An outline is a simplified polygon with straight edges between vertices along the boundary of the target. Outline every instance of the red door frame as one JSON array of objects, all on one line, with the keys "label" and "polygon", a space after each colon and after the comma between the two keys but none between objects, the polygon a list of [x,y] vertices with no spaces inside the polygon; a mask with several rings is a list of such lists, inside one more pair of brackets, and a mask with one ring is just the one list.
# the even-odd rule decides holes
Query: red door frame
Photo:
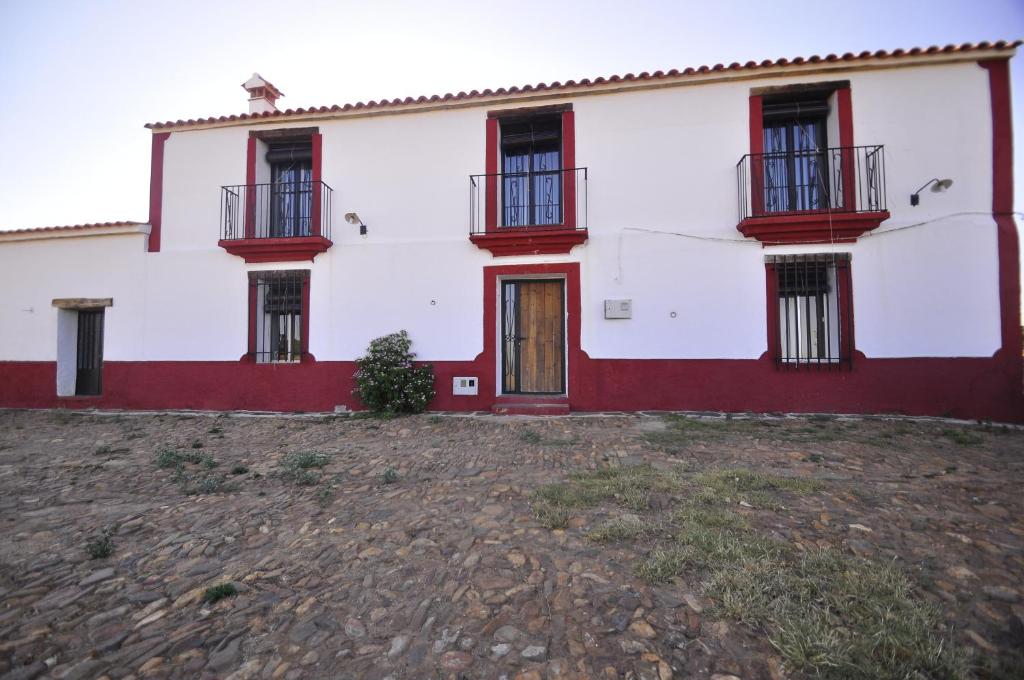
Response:
[{"label": "red door frame", "polygon": [[499,331],[500,282],[503,278],[532,277],[565,278],[565,298],[566,394],[571,400],[572,394],[579,394],[579,371],[582,355],[580,338],[581,333],[580,266],[578,262],[565,263],[487,266],[483,270],[483,328],[484,348],[479,360],[483,369],[481,380],[482,393],[486,393],[501,396],[499,377],[500,356],[498,347]]}]

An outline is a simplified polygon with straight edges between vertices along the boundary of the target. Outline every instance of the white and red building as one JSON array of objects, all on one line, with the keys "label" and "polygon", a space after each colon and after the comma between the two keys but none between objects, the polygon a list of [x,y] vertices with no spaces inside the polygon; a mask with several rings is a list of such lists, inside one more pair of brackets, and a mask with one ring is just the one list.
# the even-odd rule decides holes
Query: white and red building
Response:
[{"label": "white and red building", "polygon": [[150,221],[0,232],[0,407],[188,408],[322,411],[361,407],[352,393],[355,361],[374,337],[406,328],[420,358],[434,364],[437,394],[431,409],[544,412],[647,409],[927,414],[1023,421],[1018,235],[1013,217],[1009,63],[1017,44],[982,44],[740,64],[280,112],[278,88],[256,75],[243,85],[251,96],[249,114],[153,124]]}]

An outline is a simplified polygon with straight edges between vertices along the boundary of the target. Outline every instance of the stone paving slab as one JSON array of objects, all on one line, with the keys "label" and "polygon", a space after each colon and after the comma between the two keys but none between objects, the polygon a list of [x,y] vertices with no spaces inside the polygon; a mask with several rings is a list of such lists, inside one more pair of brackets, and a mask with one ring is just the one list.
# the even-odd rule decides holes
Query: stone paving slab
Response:
[{"label": "stone paving slab", "polygon": [[[782,437],[734,434],[668,451],[644,437],[665,427],[659,418],[625,415],[579,418],[417,416],[386,421],[345,417],[214,417],[208,414],[80,415],[58,412],[0,411],[0,678],[502,678],[525,680],[556,678],[781,678],[786,671],[759,632],[717,618],[692,578],[653,588],[634,577],[635,545],[595,545],[584,538],[588,517],[577,517],[565,531],[538,525],[527,502],[530,491],[575,471],[642,462],[703,468],[743,467],[828,481],[828,489],[779,512],[754,514],[764,531],[800,546],[830,545],[864,556],[897,562],[921,583],[924,595],[940,606],[964,643],[992,657],[1024,645],[1024,529],[1020,489],[1024,474],[1024,434],[987,432],[969,447],[943,437],[943,422],[852,421],[857,434],[795,444]],[[215,459],[216,467],[184,463],[188,475],[224,477],[227,488],[187,496],[173,469],[158,469],[155,457],[164,449]],[[313,450],[329,456],[316,485],[299,486],[279,475],[290,454]],[[85,543],[106,529],[111,532],[113,555],[90,560]],[[201,601],[208,586],[231,582],[237,594],[212,604]],[[383,481],[388,468],[398,473],[394,484]],[[806,427],[806,421],[788,419],[784,427]]]}]

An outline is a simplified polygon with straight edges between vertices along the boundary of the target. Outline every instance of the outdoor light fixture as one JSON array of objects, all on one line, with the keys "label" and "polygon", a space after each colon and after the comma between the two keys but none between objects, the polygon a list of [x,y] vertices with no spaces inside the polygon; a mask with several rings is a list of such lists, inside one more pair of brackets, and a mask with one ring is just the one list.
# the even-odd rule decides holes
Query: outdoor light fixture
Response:
[{"label": "outdoor light fixture", "polygon": [[943,192],[953,185],[953,180],[948,178],[944,179],[933,178],[915,192],[911,194],[910,199],[911,206],[918,206],[920,198],[919,193],[930,185],[933,185],[930,191],[937,193]]},{"label": "outdoor light fixture", "polygon": [[356,225],[358,224],[360,228],[360,235],[365,236],[367,233],[367,227],[360,218],[357,213],[353,212],[349,212],[344,215],[344,218],[349,224]]}]

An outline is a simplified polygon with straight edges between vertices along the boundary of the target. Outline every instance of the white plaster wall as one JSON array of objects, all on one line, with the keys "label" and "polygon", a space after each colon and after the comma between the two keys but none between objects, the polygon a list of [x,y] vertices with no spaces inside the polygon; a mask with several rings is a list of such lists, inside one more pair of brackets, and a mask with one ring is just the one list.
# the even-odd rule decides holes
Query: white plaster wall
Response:
[{"label": "white plaster wall", "polygon": [[[1,359],[54,360],[57,312],[49,307],[53,297],[115,297],[107,318],[106,339],[108,360],[236,360],[246,351],[248,269],[311,269],[310,349],[319,360],[354,360],[373,337],[401,328],[409,329],[420,357],[430,360],[472,360],[482,349],[482,267],[489,265],[576,261],[581,262],[583,348],[594,358],[756,358],[766,350],[764,255],[768,252],[828,252],[829,246],[763,248],[737,232],[736,163],[748,149],[748,98],[751,87],[847,78],[851,81],[856,145],[885,144],[890,219],[873,235],[835,249],[852,253],[857,346],[869,356],[990,356],[1000,344],[995,229],[991,216],[991,127],[987,73],[972,63],[739,81],[570,98],[575,110],[577,166],[589,168],[589,242],[566,256],[495,258],[469,243],[469,174],[484,172],[485,115],[494,105],[420,113],[316,121],[323,135],[323,179],[334,189],[331,227],[334,246],[313,263],[250,266],[219,248],[220,186],[245,183],[246,127],[172,133],[165,146],[162,253],[142,254],[141,237],[51,240],[0,244],[0,289],[19,292],[0,301]],[[944,194],[925,193],[918,208],[909,207],[909,193],[934,176],[954,178],[954,187]],[[622,322],[603,319],[603,299],[632,298],[635,317]],[[365,238],[342,217],[355,210],[370,228]],[[309,120],[260,128],[307,127]],[[881,231],[926,223],[886,234]]]},{"label": "white plaster wall", "polygon": [[56,361],[58,342],[58,310],[51,305],[54,298],[113,298],[113,306],[106,309],[105,317],[104,358],[108,360],[131,360],[140,358],[144,324],[147,315],[144,261],[145,236],[141,234],[80,238],[68,238],[0,243],[0,289],[6,293],[0,297],[0,360],[33,361]]}]

